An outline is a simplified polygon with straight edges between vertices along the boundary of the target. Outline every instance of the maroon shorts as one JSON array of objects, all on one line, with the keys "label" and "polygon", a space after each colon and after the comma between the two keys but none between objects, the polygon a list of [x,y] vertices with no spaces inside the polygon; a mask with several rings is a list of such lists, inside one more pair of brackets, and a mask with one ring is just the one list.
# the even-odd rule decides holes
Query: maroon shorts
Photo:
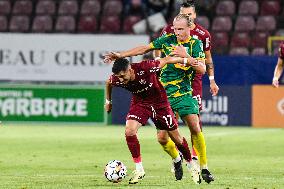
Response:
[{"label": "maroon shorts", "polygon": [[177,121],[173,112],[170,106],[162,107],[153,106],[149,105],[137,104],[131,104],[129,112],[126,118],[126,120],[135,120],[144,125],[146,124],[149,118],[151,118],[157,128],[161,130],[173,130],[177,129],[178,125]]},{"label": "maroon shorts", "polygon": [[193,80],[192,83],[192,87],[193,91],[192,95],[194,99],[195,98],[197,100],[199,107],[199,111],[203,110],[202,109],[202,80],[197,78]]}]

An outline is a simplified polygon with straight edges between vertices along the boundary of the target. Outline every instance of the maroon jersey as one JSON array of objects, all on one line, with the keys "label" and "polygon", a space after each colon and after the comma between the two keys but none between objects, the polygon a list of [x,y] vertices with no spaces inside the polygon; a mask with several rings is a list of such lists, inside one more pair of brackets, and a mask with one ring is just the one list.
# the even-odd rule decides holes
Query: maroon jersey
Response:
[{"label": "maroon jersey", "polygon": [[[201,26],[195,23],[195,28],[192,30],[190,30],[190,34],[193,38],[201,40],[203,44],[204,49],[202,50],[207,51],[211,50],[211,36],[209,32]],[[193,96],[195,96],[197,98],[200,108],[201,108],[202,89],[202,74],[196,74],[192,82]],[[162,30],[162,31],[161,35],[170,34],[170,33],[174,33],[173,26],[172,24],[168,25]]]},{"label": "maroon jersey", "polygon": [[138,63],[131,64],[131,67],[134,71],[135,75],[135,79],[125,84],[119,81],[118,77],[114,75],[110,75],[110,82],[113,86],[122,87],[129,91],[133,94],[131,102],[130,109],[126,118],[128,120],[135,120],[139,122],[144,126],[151,117],[156,127],[162,130],[172,130],[177,129],[178,125],[167,98],[166,92],[159,80],[156,72],[160,71],[159,65],[160,61],[149,60]]},{"label": "maroon jersey", "polygon": [[154,104],[165,107],[166,106],[168,102],[166,92],[164,88],[160,82],[157,76],[156,72],[160,71],[159,65],[160,63],[159,61],[149,60],[145,61],[143,61],[139,63],[137,63],[131,64],[131,68],[134,70],[135,74],[135,79],[132,81],[130,81],[126,84],[123,83],[119,81],[118,76],[117,78],[114,74],[110,76],[110,81],[113,86],[123,87],[124,88],[129,91],[133,94],[132,98],[132,102],[135,103],[139,103],[152,105]]},{"label": "maroon jersey", "polygon": [[278,53],[279,58],[284,59],[284,43],[283,41],[280,45],[279,50],[279,55]]}]

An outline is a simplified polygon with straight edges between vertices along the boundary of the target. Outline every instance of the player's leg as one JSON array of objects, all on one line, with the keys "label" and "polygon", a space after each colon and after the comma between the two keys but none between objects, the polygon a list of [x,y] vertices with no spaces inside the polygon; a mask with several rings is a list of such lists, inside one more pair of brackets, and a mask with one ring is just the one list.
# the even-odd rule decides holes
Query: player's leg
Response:
[{"label": "player's leg", "polygon": [[207,162],[206,145],[204,136],[200,129],[199,120],[198,114],[195,114],[195,112],[191,112],[193,113],[182,117],[185,122],[189,128],[191,132],[192,139],[194,147],[198,152],[201,170],[201,174],[204,181],[208,183],[215,180],[213,176],[208,169]]},{"label": "player's leg", "polygon": [[136,184],[141,179],[145,176],[145,172],[143,167],[141,154],[140,151],[140,145],[139,141],[137,137],[137,132],[140,126],[141,128],[142,124],[135,120],[127,120],[125,130],[125,136],[127,144],[136,168],[135,169],[133,173],[134,174],[132,178],[129,180],[129,184]]},{"label": "player's leg", "polygon": [[143,179],[145,175],[145,172],[143,167],[141,154],[140,149],[140,145],[139,141],[137,137],[137,132],[139,128],[143,125],[145,125],[149,117],[149,112],[146,107],[139,105],[131,104],[130,110],[127,116],[127,118],[125,130],[125,136],[128,147],[130,152],[131,152],[132,158],[135,164],[135,170],[133,171],[133,175],[129,181],[129,184],[135,184],[139,182],[139,180]]},{"label": "player's leg", "polygon": [[212,181],[214,181],[214,177],[213,176],[208,169],[207,162],[206,145],[204,136],[200,129],[199,124],[199,119],[197,115],[196,114],[192,114],[190,115],[184,116],[183,118],[187,124],[191,132],[191,134],[194,146],[197,150],[199,153],[199,158],[201,170],[201,174],[204,181],[205,179],[205,182],[209,183]]},{"label": "player's leg", "polygon": [[[198,88],[199,84],[198,82],[194,82],[192,83],[193,91],[193,96],[192,98],[197,100],[197,101],[199,108],[199,113],[202,109],[202,88]],[[191,136],[192,148],[192,156],[193,160],[198,161],[198,152],[194,146],[193,143],[192,137]],[[201,132],[202,130],[202,124],[200,116],[200,114],[198,114],[199,120],[199,124]],[[198,86],[195,85],[198,84]]]},{"label": "player's leg", "polygon": [[165,130],[161,130],[157,129],[157,139],[160,144],[165,152],[169,154],[173,160],[174,159],[175,159],[179,157],[179,153],[175,145],[175,144],[168,135],[168,132]]},{"label": "player's leg", "polygon": [[[182,161],[181,157],[180,157],[178,152],[175,147],[176,145],[173,143],[178,141],[180,145],[182,145],[184,141],[181,137],[177,139],[175,137],[175,141],[170,140],[169,138],[170,134],[168,136],[169,130],[177,130],[178,124],[173,112],[169,105],[169,103],[167,107],[157,107],[157,109],[155,110],[156,116],[152,118],[156,126],[160,131],[158,138],[160,143],[163,142],[172,148],[172,149],[168,151],[175,151],[175,154],[172,154],[174,159],[174,164],[175,174],[176,180],[181,180],[183,176]],[[184,149],[184,147],[180,147],[184,151],[181,153],[185,153],[186,157],[189,161],[191,159],[190,152],[188,148],[188,147],[186,140],[184,144],[187,149]]]},{"label": "player's leg", "polygon": [[[199,111],[199,107],[196,99],[195,99],[188,95],[181,97],[181,99],[176,106],[177,106],[178,112],[182,119],[186,124],[190,130],[191,134],[191,136],[194,147],[198,153],[200,161],[200,165],[202,169],[207,169],[208,171],[207,164],[206,149],[205,140],[202,132],[201,131],[199,124],[199,116],[198,118]],[[214,180],[212,174],[211,177],[213,179],[206,179],[202,178],[207,182],[209,181],[207,180],[211,180],[210,182]],[[188,170],[190,170],[192,174],[194,174],[191,169]],[[192,162],[196,162],[198,161],[194,161]],[[194,163],[197,165],[199,164]]]},{"label": "player's leg", "polygon": [[[197,149],[194,147],[194,143],[193,138],[191,133],[191,137],[192,149],[192,159],[197,162],[198,162],[198,155],[199,157]],[[199,115],[198,114],[199,119],[199,123],[201,131],[202,131],[201,120]]]},{"label": "player's leg", "polygon": [[173,160],[173,171],[175,174],[176,181],[177,180],[181,180],[183,175],[182,162],[181,156],[180,156],[178,151],[174,143],[169,136],[167,131],[165,130],[163,130],[157,129],[157,137],[158,141],[161,145],[164,151],[170,155]]},{"label": "player's leg", "polygon": [[194,164],[193,163],[191,156],[190,150],[189,149],[188,144],[185,138],[180,135],[178,130],[176,128],[175,130],[169,131],[169,135],[176,145],[178,149],[182,154],[185,160],[186,160],[186,164],[191,173],[191,176],[193,180],[196,184],[200,184],[201,182],[200,170],[199,167]]}]

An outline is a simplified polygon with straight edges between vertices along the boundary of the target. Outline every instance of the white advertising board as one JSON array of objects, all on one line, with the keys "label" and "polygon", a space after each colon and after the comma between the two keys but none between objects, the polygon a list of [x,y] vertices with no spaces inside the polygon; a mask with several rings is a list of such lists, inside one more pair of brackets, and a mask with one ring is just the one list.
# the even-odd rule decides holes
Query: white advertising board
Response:
[{"label": "white advertising board", "polygon": [[[0,80],[43,81],[105,81],[111,73],[111,65],[103,63],[103,56],[106,52],[113,51],[122,51],[141,45],[149,43],[149,37],[145,35],[103,35],[60,34],[8,34],[2,33],[0,36]],[[132,62],[137,62],[141,60],[142,56],[138,56],[131,59]]]}]

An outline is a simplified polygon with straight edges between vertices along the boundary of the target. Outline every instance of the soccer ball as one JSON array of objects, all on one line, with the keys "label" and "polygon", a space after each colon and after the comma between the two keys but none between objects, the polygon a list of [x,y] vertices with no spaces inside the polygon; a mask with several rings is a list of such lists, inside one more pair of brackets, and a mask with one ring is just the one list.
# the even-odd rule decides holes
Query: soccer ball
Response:
[{"label": "soccer ball", "polygon": [[127,169],[126,167],[121,161],[117,160],[113,160],[109,162],[108,162],[105,168],[104,173],[105,176],[107,180],[114,183],[118,183],[119,182],[126,177]]}]

